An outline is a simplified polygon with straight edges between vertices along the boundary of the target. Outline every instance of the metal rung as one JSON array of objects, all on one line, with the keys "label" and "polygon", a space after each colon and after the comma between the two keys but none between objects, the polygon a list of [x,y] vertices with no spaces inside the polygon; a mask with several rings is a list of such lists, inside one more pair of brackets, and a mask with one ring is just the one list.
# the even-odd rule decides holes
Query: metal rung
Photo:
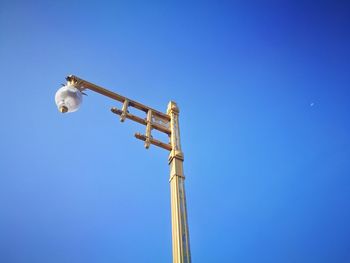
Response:
[{"label": "metal rung", "polygon": [[[164,143],[158,140],[151,138],[149,138],[149,142],[152,144],[167,150],[170,151],[172,150],[172,146],[169,144]],[[146,136],[139,133],[135,133],[135,137],[138,139],[143,140],[141,141],[146,141],[147,137]]]}]

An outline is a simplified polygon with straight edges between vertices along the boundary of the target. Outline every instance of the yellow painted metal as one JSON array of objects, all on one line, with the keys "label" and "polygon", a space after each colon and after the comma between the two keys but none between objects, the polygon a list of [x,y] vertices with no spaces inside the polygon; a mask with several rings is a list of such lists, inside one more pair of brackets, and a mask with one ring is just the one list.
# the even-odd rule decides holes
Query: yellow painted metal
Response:
[{"label": "yellow painted metal", "polygon": [[126,100],[123,102],[122,112],[120,116],[120,121],[123,122],[125,121],[126,116],[128,112],[128,106],[129,102],[128,99],[124,99]]},{"label": "yellow painted metal", "polygon": [[145,144],[144,144],[146,149],[148,149],[151,143],[150,140],[152,138],[151,134],[152,126],[152,110],[148,110],[147,114],[147,118],[146,133],[146,137]]},{"label": "yellow painted metal", "polygon": [[170,175],[171,203],[172,238],[173,263],[190,263],[191,261],[190,247],[187,214],[186,199],[184,182],[185,178],[183,171],[183,163],[184,157],[181,148],[179,126],[179,109],[176,103],[171,101],[168,105],[167,113],[170,118],[170,126],[171,134],[170,138],[172,147],[169,157]]},{"label": "yellow painted metal", "polygon": [[[151,144],[152,144],[159,147],[169,151],[171,151],[172,148],[170,144],[167,144],[155,139],[151,138],[149,140]],[[135,137],[140,140],[145,141],[146,141],[147,136],[146,138],[146,136],[139,133],[135,133]]]}]

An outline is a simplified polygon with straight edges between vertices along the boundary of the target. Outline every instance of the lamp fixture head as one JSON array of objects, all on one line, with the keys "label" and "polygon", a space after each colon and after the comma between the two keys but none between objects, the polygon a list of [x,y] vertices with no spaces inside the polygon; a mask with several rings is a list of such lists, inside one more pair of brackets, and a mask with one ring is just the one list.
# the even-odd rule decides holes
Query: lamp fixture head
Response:
[{"label": "lamp fixture head", "polygon": [[69,85],[69,84],[62,87],[56,92],[55,96],[55,100],[57,107],[61,113],[65,113],[77,111],[79,108],[82,102],[82,93],[79,89],[72,85]]}]

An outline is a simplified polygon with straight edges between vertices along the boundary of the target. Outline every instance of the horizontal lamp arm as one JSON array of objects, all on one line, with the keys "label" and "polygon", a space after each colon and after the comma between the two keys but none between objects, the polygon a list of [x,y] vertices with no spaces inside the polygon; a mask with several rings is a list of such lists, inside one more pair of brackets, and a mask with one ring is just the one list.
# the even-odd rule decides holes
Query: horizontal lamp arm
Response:
[{"label": "horizontal lamp arm", "polygon": [[75,85],[79,85],[77,86],[84,89],[88,89],[118,101],[124,103],[125,100],[128,100],[128,106],[130,106],[136,108],[145,112],[146,114],[150,109],[154,115],[156,115],[162,119],[166,122],[170,122],[170,118],[168,115],[151,108],[140,103],[129,99],[125,97],[113,92],[101,87],[73,75],[69,75],[66,79],[68,82],[72,82]]}]

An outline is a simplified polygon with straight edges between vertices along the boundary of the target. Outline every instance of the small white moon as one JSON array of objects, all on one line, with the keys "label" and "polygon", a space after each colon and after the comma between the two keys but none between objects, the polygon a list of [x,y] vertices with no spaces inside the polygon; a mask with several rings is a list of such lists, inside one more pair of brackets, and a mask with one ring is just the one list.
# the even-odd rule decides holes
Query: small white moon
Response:
[{"label": "small white moon", "polygon": [[316,104],[312,102],[311,104],[310,102],[310,107],[312,107]]}]

